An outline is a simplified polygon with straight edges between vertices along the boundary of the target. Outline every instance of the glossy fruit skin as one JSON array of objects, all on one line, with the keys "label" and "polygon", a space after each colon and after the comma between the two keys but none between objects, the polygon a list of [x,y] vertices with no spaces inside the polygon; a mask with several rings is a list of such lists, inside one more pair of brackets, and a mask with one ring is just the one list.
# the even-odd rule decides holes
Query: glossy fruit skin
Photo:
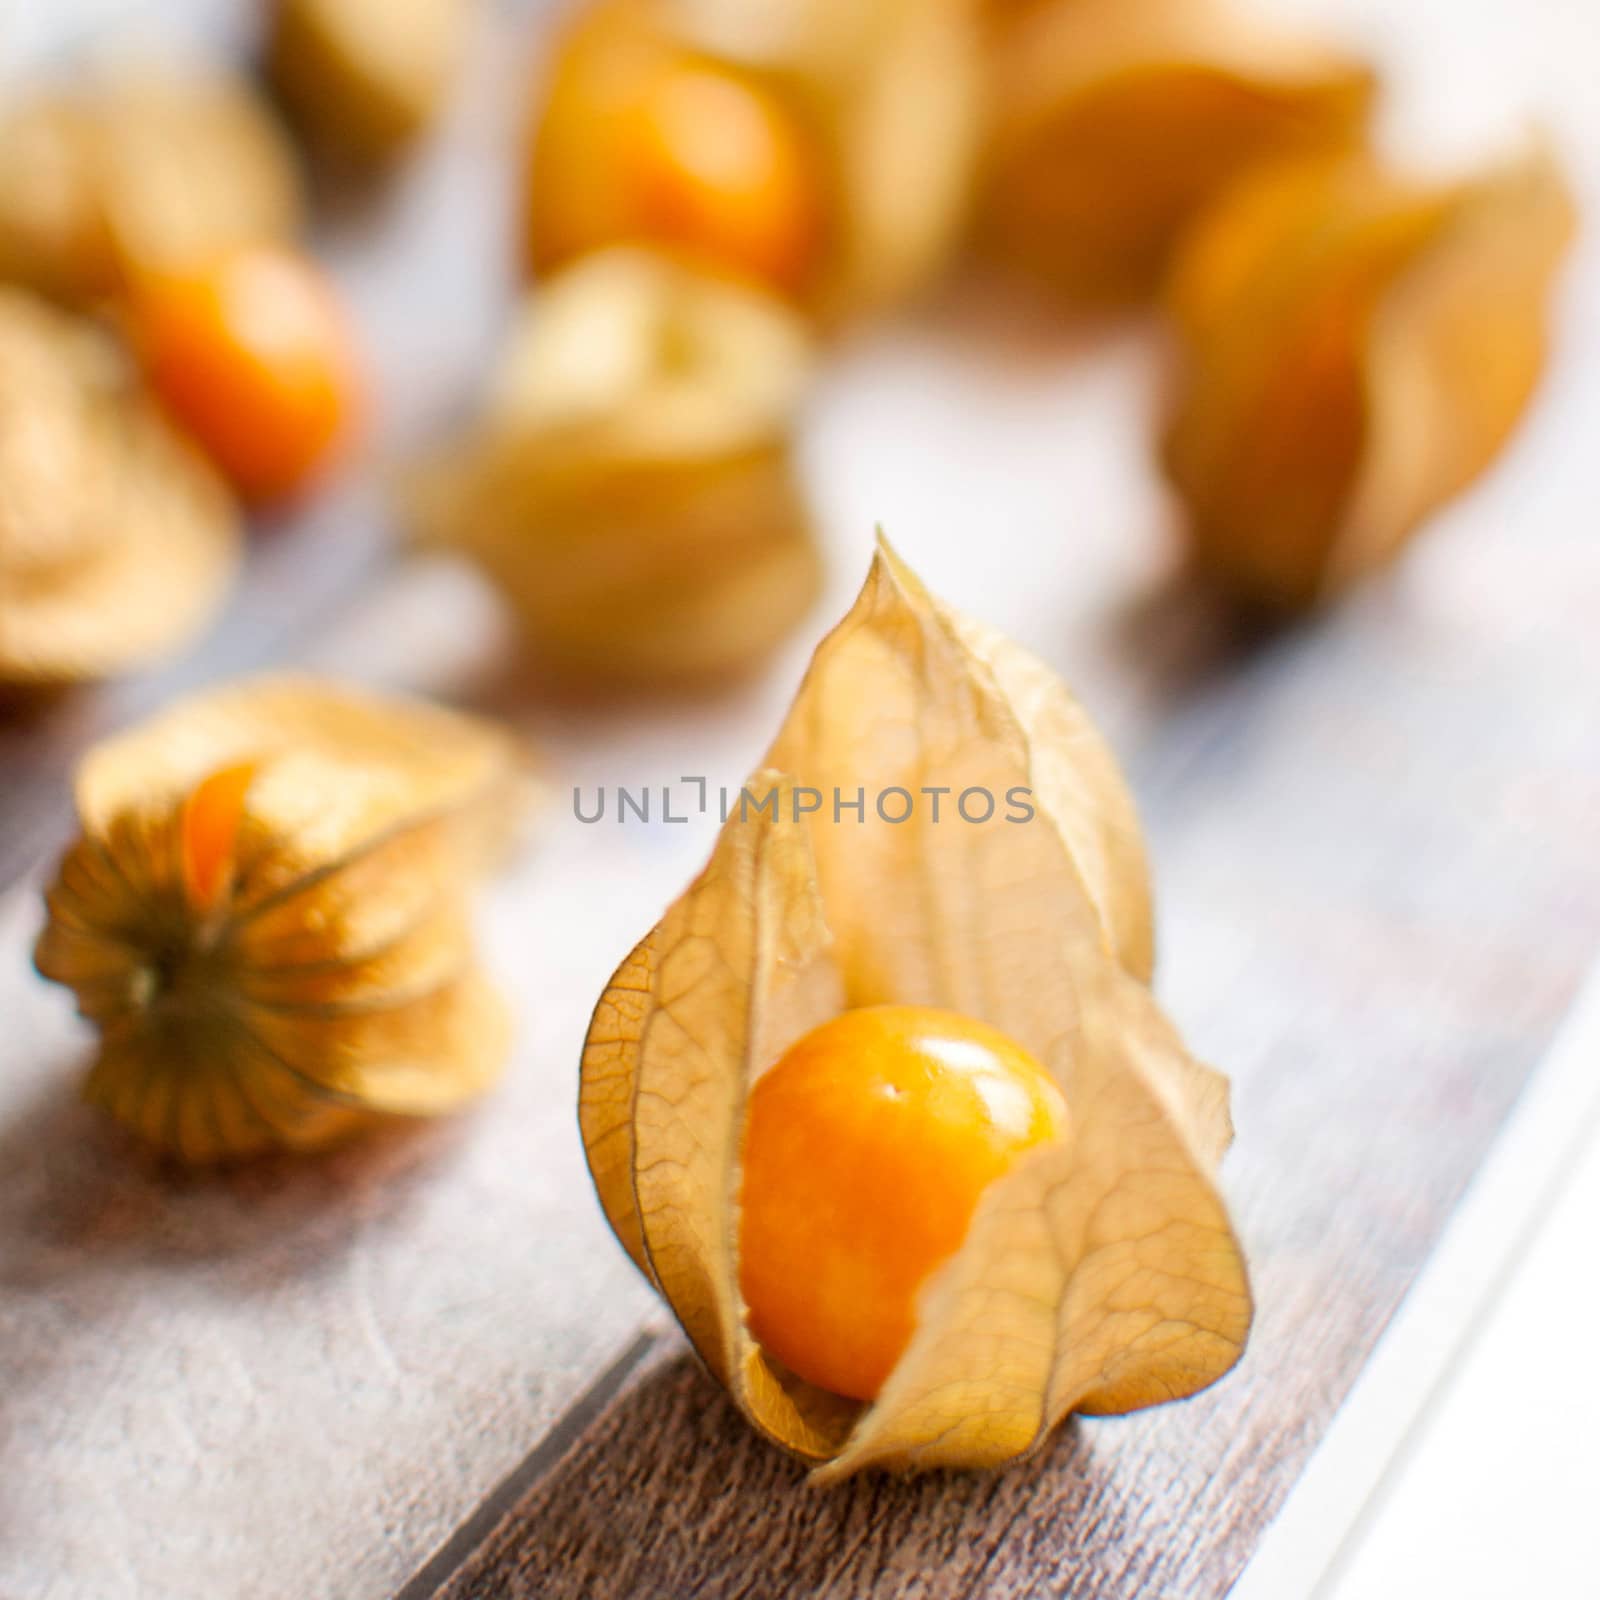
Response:
[{"label": "glossy fruit skin", "polygon": [[302,489],[350,433],[359,404],[360,385],[353,336],[335,290],[316,265],[299,253],[274,247],[248,247],[187,269],[146,277],[132,287],[129,310],[132,338],[153,387],[170,413],[187,429],[246,498],[258,502],[281,499]]},{"label": "glossy fruit skin", "polygon": [[768,1352],[809,1383],[866,1401],[877,1394],[913,1335],[919,1291],[936,1268],[958,1250],[983,1191],[1030,1149],[1061,1136],[1068,1112],[1056,1083],[1025,1049],[990,1027],[950,1011],[910,1006],[878,1006],[849,1011],[805,1035],[755,1084],[750,1096],[744,1146],[740,1234],[740,1280],[752,1333]]},{"label": "glossy fruit skin", "polygon": [[673,251],[710,268],[763,283],[785,295],[803,295],[817,274],[825,247],[826,182],[815,141],[789,104],[763,82],[678,47],[644,26],[629,9],[612,6],[582,17],[559,48],[552,87],[533,130],[528,176],[528,257],[535,272],[547,272],[593,250],[616,244],[646,244]]}]

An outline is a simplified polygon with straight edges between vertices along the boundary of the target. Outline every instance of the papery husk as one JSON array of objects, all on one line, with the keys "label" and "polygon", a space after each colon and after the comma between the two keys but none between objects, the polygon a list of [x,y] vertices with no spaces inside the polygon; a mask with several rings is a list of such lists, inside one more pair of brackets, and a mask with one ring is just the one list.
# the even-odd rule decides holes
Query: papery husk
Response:
[{"label": "papery husk", "polygon": [[458,74],[475,0],[285,0],[275,8],[268,52],[268,68],[275,87],[297,121],[329,156],[361,166],[383,165],[397,157],[437,120]]},{"label": "papery husk", "polygon": [[1490,465],[1527,406],[1545,360],[1549,298],[1573,229],[1573,204],[1553,154],[1541,146],[1485,175],[1454,183],[1429,183],[1389,174],[1369,155],[1296,164],[1264,173],[1223,201],[1182,252],[1168,296],[1179,345],[1179,368],[1165,448],[1166,468],[1188,511],[1190,544],[1200,567],[1253,603],[1278,611],[1304,608],[1332,598],[1393,554],[1426,517]]},{"label": "papery husk", "polygon": [[752,7],[743,0],[665,0],[675,30],[693,45],[735,65],[769,76],[819,133],[835,185],[831,252],[810,302],[822,320],[834,322],[883,309],[916,295],[948,266],[966,222],[984,114],[983,54],[976,10],[969,0],[786,0]]},{"label": "papery husk", "polygon": [[704,60],[731,69],[778,98],[816,153],[824,200],[819,259],[798,285],[781,285],[823,324],[850,319],[913,296],[948,264],[966,217],[982,115],[981,50],[969,0],[878,0],[866,5],[830,0],[785,0],[753,7],[740,0],[604,0],[586,11],[572,40],[627,63],[599,73],[563,74],[560,56],[534,148],[533,264],[545,271],[598,244],[634,242],[604,176],[607,139],[619,137],[616,110],[593,111],[597,90],[621,97],[630,74],[646,74],[663,62]]},{"label": "papery husk", "polygon": [[288,239],[300,230],[304,209],[299,174],[289,143],[267,108],[245,81],[213,69],[124,66],[35,93],[0,116],[0,276],[77,307],[119,294],[138,274],[179,268],[235,246]]},{"label": "papery husk", "polygon": [[[507,1010],[480,970],[472,940],[469,892],[505,844],[527,792],[525,766],[512,739],[488,724],[437,708],[287,674],[245,681],[200,695],[89,752],[74,786],[81,830],[46,897],[50,915],[35,952],[41,974],[71,987],[101,1041],[84,1093],[158,1150],[195,1165],[249,1156],[274,1148],[315,1149],[382,1122],[437,1116],[484,1092],[502,1070],[510,1038]],[[185,811],[208,778],[242,767],[249,772],[222,894],[205,899],[184,866]]]},{"label": "papery husk", "polygon": [[[593,1179],[615,1233],[672,1308],[702,1358],[753,1426],[833,1480],[862,1468],[994,1467],[1028,1454],[1069,1411],[1126,1411],[1193,1393],[1223,1375],[1239,1357],[1252,1315],[1245,1266],[1213,1176],[1231,1136],[1226,1079],[1190,1058],[1143,983],[1150,969],[1150,906],[1137,820],[1110,754],[1066,689],[1034,657],[937,603],[885,545],[854,609],[824,642],[761,771],[746,786],[756,804],[733,805],[707,868],[620,967],[595,1010],[583,1057],[580,1118]],[[984,1195],[963,1248],[924,1287],[915,1335],[876,1401],[865,1407],[797,1381],[751,1339],[738,1289],[736,1202],[745,1100],[752,1083],[797,1037],[845,1008],[890,1001],[957,1009],[1009,1034],[1049,1068],[1067,1100],[1066,1133],[1026,1157]],[[873,796],[892,784],[913,790],[948,785],[941,823],[924,807],[901,825],[875,819]],[[868,821],[795,810],[798,795],[865,789]],[[949,810],[966,787],[988,788],[1002,803],[989,823],[967,824]],[[1028,788],[1037,812],[1030,822],[1006,822],[1003,796]]]},{"label": "papery husk", "polygon": [[98,331],[19,290],[0,288],[0,684],[45,685],[100,678],[144,665],[179,650],[207,624],[220,604],[237,565],[241,541],[237,513],[220,479],[139,390],[123,358]]},{"label": "papery husk", "polygon": [[792,460],[791,427],[814,362],[809,338],[794,312],[756,290],[644,251],[615,251],[588,258],[542,287],[515,330],[476,433],[411,482],[411,516],[428,542],[465,552],[483,564],[511,601],[534,653],[559,674],[624,682],[717,678],[749,669],[786,636],[815,599],[821,565]]},{"label": "papery husk", "polygon": [[1154,296],[1183,231],[1223,189],[1263,159],[1349,145],[1359,137],[1373,98],[1374,79],[1368,67],[1321,41],[1284,32],[1272,20],[1236,9],[1231,0],[1062,0],[1017,11],[996,26],[992,120],[984,162],[976,233],[987,254],[1020,267],[1079,310],[1126,308]]}]

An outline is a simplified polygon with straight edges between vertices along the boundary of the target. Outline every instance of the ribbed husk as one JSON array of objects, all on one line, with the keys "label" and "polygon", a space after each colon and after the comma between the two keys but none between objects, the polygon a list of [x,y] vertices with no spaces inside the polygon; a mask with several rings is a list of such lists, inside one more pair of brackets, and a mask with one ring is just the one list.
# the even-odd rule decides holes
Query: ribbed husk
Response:
[{"label": "ribbed husk", "polygon": [[1459,182],[1431,183],[1396,176],[1366,154],[1290,165],[1261,175],[1225,198],[1183,249],[1168,296],[1180,354],[1165,450],[1166,468],[1188,511],[1190,544],[1200,566],[1251,602],[1288,611],[1328,600],[1393,555],[1431,512],[1473,481],[1493,461],[1527,406],[1544,363],[1552,285],[1573,231],[1573,204],[1550,151],[1537,147],[1496,170]]},{"label": "ribbed husk", "polygon": [[171,429],[140,389],[114,347],[93,328],[18,290],[0,288],[0,683],[40,685],[106,677],[175,653],[203,628],[217,610],[238,562],[240,536],[235,508],[219,479],[193,449]]},{"label": "ribbed husk", "polygon": [[[1231,1136],[1226,1079],[1191,1059],[1149,994],[1151,908],[1137,819],[1110,753],[1060,681],[1032,656],[934,600],[885,546],[854,609],[823,643],[745,804],[733,806],[707,867],[620,967],[595,1010],[582,1061],[580,1118],[591,1171],[611,1226],[749,1422],[830,1480],[864,1468],[994,1467],[1028,1454],[1069,1411],[1121,1412],[1188,1395],[1219,1378],[1239,1358],[1252,1316],[1245,1266],[1213,1174]],[[845,1008],[887,1002],[945,1006],[998,1027],[1049,1067],[1068,1104],[1066,1128],[986,1191],[962,1248],[924,1286],[914,1337],[875,1402],[862,1406],[797,1381],[752,1339],[739,1293],[736,1202],[745,1101],[752,1083],[800,1035]],[[940,822],[925,802],[906,822],[880,820],[874,799],[896,785],[914,794],[928,784],[947,788]],[[965,789],[997,796],[989,822],[952,815]],[[832,812],[833,791],[866,795],[866,820]],[[1031,796],[1032,818],[1013,823],[1006,803],[1019,789]]]},{"label": "ribbed husk", "polygon": [[1154,296],[1184,228],[1229,184],[1262,159],[1350,144],[1360,136],[1375,86],[1370,69],[1329,44],[1285,32],[1268,18],[1238,9],[1230,0],[1059,0],[1016,10],[995,23],[993,109],[982,172],[977,227],[978,242],[989,255],[1020,267],[1075,307],[1090,311],[1126,307]]},{"label": "ribbed husk", "polygon": [[297,121],[329,156],[361,166],[389,163],[435,122],[456,80],[476,0],[285,0],[275,8],[268,52],[268,67],[273,83]]},{"label": "ribbed husk", "polygon": [[0,276],[79,307],[118,293],[138,273],[184,265],[236,245],[289,239],[301,228],[304,208],[299,175],[289,144],[267,108],[243,80],[213,71],[124,66],[23,98],[0,117]]},{"label": "ribbed husk", "polygon": [[[924,286],[948,263],[965,220],[981,122],[983,57],[969,0],[785,0],[754,7],[741,0],[604,0],[588,9],[553,64],[552,96],[535,131],[533,261],[543,271],[567,261],[576,250],[633,241],[631,222],[617,215],[614,186],[604,181],[604,141],[617,136],[594,86],[620,97],[627,73],[646,75],[671,60],[706,59],[748,75],[786,107],[816,155],[824,199],[821,258],[794,295],[815,317],[830,324],[906,299]],[[580,50],[593,54],[596,67],[567,66]]]},{"label": "ribbed husk", "polygon": [[[49,916],[35,953],[40,973],[69,987],[101,1038],[85,1093],[156,1149],[196,1165],[247,1156],[274,1148],[314,1149],[386,1120],[424,1118],[454,1109],[492,1084],[506,1060],[509,1017],[474,956],[469,909],[471,888],[502,847],[527,792],[525,766],[511,739],[489,725],[437,708],[287,675],[246,681],[198,696],[90,751],[74,785],[81,830],[47,894]],[[210,783],[242,771],[211,866],[195,865],[196,812]]]},{"label": "ribbed husk", "polygon": [[790,428],[812,366],[811,344],[796,314],[759,292],[643,251],[615,251],[587,258],[541,288],[515,331],[484,415],[473,435],[410,483],[411,516],[428,542],[464,552],[481,562],[510,599],[535,653],[558,673],[619,681],[714,678],[745,670],[767,655],[809,608],[819,584],[819,560],[791,455]]}]

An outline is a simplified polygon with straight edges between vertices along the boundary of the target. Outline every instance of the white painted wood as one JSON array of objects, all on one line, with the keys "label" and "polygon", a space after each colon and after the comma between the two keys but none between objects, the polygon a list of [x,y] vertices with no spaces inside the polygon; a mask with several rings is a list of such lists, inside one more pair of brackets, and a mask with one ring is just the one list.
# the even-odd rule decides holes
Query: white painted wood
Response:
[{"label": "white painted wood", "polygon": [[[1501,1296],[1473,1329],[1468,1349],[1401,1459],[1372,1516],[1328,1584],[1328,1600],[1387,1600],[1396,1595],[1449,1595],[1455,1600],[1500,1600],[1519,1593],[1551,1600],[1591,1600],[1600,1590],[1600,1388],[1595,1381],[1597,1331],[1600,1327],[1600,1141],[1591,1121],[1586,1146],[1551,1212],[1524,1250]],[[1600,1079],[1600,1027],[1585,1040],[1582,1068]]]},{"label": "white painted wood", "polygon": [[[1586,1569],[1599,1526],[1591,1514],[1573,1515],[1600,1484],[1600,1401],[1586,1378],[1593,1364],[1593,1329],[1600,1312],[1600,1258],[1591,1241],[1600,1210],[1600,967],[1438,1245],[1230,1600],[1388,1600],[1389,1596],[1435,1593],[1492,1600],[1521,1591],[1550,1598],[1593,1594],[1594,1587],[1459,1587],[1495,1572],[1536,1570],[1533,1557],[1567,1576]],[[1528,1549],[1540,1521],[1547,1539],[1542,1552]]]}]

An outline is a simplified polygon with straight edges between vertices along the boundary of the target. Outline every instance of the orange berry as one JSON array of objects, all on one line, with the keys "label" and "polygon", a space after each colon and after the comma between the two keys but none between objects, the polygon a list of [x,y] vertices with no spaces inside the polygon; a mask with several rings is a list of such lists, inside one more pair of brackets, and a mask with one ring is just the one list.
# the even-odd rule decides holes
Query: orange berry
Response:
[{"label": "orange berry", "polygon": [[820,228],[816,178],[794,125],[770,95],[720,69],[687,63],[665,71],[642,95],[627,158],[643,236],[792,292],[802,287],[815,264]]},{"label": "orange berry", "polygon": [[235,867],[238,838],[246,796],[258,770],[255,763],[244,763],[219,769],[201,781],[187,797],[180,818],[180,848],[183,882],[188,901],[201,913],[213,910],[231,884]]},{"label": "orange berry", "polygon": [[913,1336],[919,1293],[931,1274],[960,1247],[983,1191],[1025,1152],[1060,1135],[1068,1113],[1056,1083],[1026,1050],[993,1028],[951,1012],[914,1006],[878,1006],[846,1012],[801,1038],[752,1088],[745,1131],[740,1234],[740,1280],[752,1333],[763,1346],[799,1376],[825,1389],[863,1401],[874,1398]]},{"label": "orange berry", "polygon": [[354,342],[342,307],[329,281],[309,259],[278,247],[243,248],[191,269],[151,275],[133,285],[130,308],[131,332],[152,386],[167,407],[246,497],[257,501],[279,498],[300,489],[327,460],[348,431],[359,402]]},{"label": "orange berry", "polygon": [[701,58],[640,26],[631,9],[601,6],[581,17],[558,49],[551,89],[534,129],[528,178],[530,260],[539,271],[551,269],[589,251],[615,244],[654,244],[791,294],[805,290],[816,273],[824,245],[826,183],[810,133],[779,95],[756,79]]}]

